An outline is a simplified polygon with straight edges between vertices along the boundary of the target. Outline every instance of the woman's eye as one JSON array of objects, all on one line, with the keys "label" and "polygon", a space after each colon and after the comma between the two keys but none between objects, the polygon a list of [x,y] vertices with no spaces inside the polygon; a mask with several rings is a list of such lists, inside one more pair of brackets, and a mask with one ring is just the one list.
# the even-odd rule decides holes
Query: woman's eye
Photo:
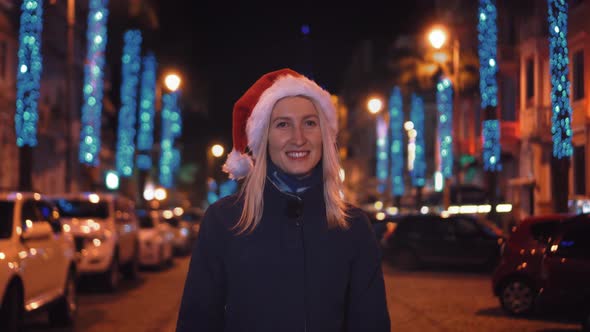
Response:
[{"label": "woman's eye", "polygon": [[311,127],[315,127],[317,124],[315,120],[308,120],[305,122],[306,126]]},{"label": "woman's eye", "polygon": [[276,123],[276,128],[283,128],[287,126],[287,122],[283,121]]}]

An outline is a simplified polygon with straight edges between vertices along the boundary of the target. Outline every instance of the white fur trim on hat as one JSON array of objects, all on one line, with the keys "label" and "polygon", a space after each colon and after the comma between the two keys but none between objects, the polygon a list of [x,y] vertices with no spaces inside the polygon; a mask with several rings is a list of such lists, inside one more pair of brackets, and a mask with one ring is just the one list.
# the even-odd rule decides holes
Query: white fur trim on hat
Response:
[{"label": "white fur trim on hat", "polygon": [[333,135],[336,136],[338,127],[336,110],[332,102],[330,94],[314,82],[306,77],[297,77],[290,75],[286,75],[280,77],[267,89],[261,95],[258,102],[254,107],[250,116],[247,121],[246,130],[249,148],[255,156],[259,149],[264,130],[267,130],[269,123],[273,107],[277,101],[285,97],[301,95],[311,98],[322,108],[318,111],[322,112],[328,121],[328,126],[331,130]]},{"label": "white fur trim on hat", "polygon": [[234,149],[232,149],[228,156],[226,161],[222,168],[224,172],[228,173],[230,179],[238,180],[246,176],[250,171],[253,167],[253,162],[249,155],[244,153],[239,152]]}]

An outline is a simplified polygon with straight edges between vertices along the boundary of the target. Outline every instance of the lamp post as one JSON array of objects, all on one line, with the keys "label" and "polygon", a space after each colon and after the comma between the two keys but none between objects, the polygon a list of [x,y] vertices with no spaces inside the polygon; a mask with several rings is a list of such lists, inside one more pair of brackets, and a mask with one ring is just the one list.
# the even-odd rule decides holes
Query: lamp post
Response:
[{"label": "lamp post", "polygon": [[[452,89],[454,95],[452,112],[454,112],[457,108],[460,92],[460,64],[459,60],[460,54],[460,42],[457,36],[453,36],[451,43],[452,61],[451,74],[443,62],[441,66],[444,75],[451,81]],[[448,38],[448,34],[444,28],[440,27],[433,27],[428,34],[428,40],[430,44],[434,49],[439,50],[447,43]],[[445,211],[449,208],[451,201],[451,187],[450,189],[451,182],[449,177],[444,177],[443,196],[443,207]],[[458,180],[458,174],[454,174]]]},{"label": "lamp post", "polygon": [[388,184],[389,172],[388,133],[387,113],[384,115],[380,114],[384,107],[384,103],[381,97],[373,96],[367,100],[367,109],[371,114],[376,115],[376,164],[377,192],[384,197],[380,197],[379,200],[382,201],[389,198],[389,182]]},{"label": "lamp post", "polygon": [[211,204],[218,200],[220,196],[218,192],[219,186],[218,169],[216,166],[216,161],[221,159],[225,153],[225,149],[223,145],[215,143],[207,149],[207,202]]}]

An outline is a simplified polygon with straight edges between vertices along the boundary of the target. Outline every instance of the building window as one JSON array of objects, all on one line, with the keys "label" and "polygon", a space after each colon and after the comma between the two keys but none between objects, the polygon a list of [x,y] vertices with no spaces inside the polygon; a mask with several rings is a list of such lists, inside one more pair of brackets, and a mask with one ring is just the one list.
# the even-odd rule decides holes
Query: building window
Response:
[{"label": "building window", "polygon": [[532,58],[526,60],[526,96],[527,100],[532,98],[533,96],[534,98],[534,61]]},{"label": "building window", "polygon": [[578,50],[580,51],[575,52],[573,56],[573,90],[574,100],[578,100],[584,98],[585,94],[584,79],[584,54],[583,50]]},{"label": "building window", "polygon": [[585,164],[586,166],[585,157],[585,145],[580,146],[574,146],[574,152],[573,156],[574,160],[574,195],[586,195],[586,183]]},{"label": "building window", "polygon": [[506,121],[516,121],[516,113],[515,109],[516,103],[516,96],[517,88],[515,80],[510,77],[504,77],[502,80],[501,96],[502,116],[501,120]]},{"label": "building window", "polygon": [[0,79],[2,80],[6,80],[7,76],[6,77],[7,67],[7,60],[8,62],[7,53],[7,45],[6,41],[2,40],[0,40]]}]

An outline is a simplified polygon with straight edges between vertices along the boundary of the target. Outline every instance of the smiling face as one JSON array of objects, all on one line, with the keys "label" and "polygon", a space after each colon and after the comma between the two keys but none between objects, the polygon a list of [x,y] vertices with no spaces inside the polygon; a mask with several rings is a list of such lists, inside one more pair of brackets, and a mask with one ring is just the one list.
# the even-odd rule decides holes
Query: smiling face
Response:
[{"label": "smiling face", "polygon": [[313,169],[321,159],[322,155],[322,137],[318,112],[312,102],[306,98],[297,96],[295,97],[287,97],[280,100],[275,104],[271,115],[268,138],[268,152],[273,163],[283,171],[288,174],[298,176],[306,176],[310,174]]}]

